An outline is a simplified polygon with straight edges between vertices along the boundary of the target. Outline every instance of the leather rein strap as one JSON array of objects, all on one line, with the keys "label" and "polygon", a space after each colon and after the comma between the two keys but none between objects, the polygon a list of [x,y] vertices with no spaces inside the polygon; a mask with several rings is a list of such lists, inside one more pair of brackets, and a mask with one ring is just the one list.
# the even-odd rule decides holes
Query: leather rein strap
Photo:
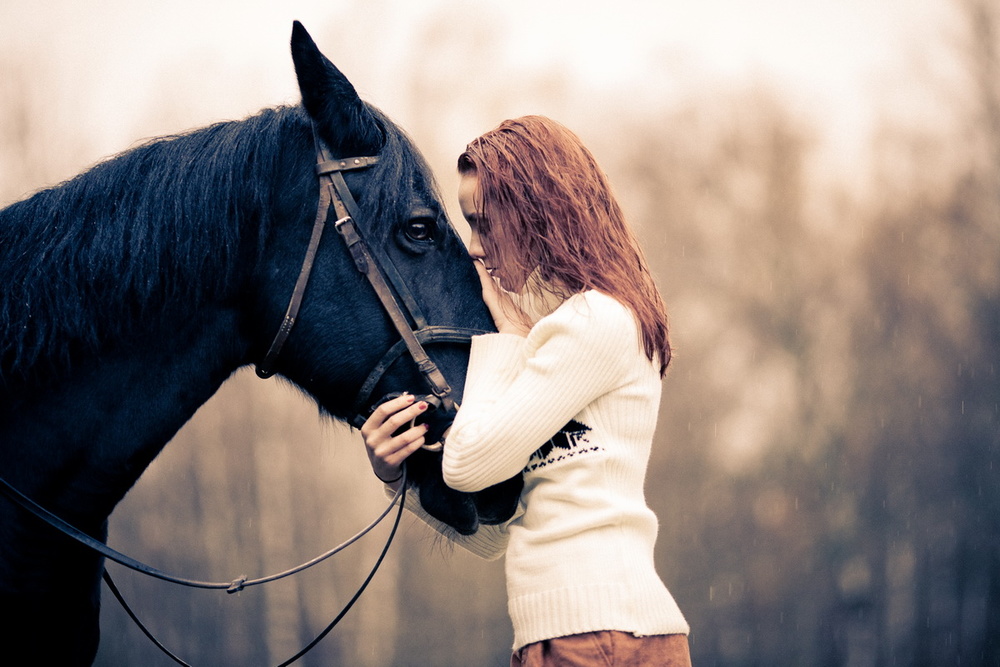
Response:
[{"label": "leather rein strap", "polygon": [[355,542],[373,529],[388,513],[402,494],[398,491],[386,508],[377,518],[347,541],[300,565],[283,572],[249,580],[246,576],[239,577],[230,582],[208,582],[189,579],[168,574],[134,559],[110,547],[57,516],[22,493],[0,476],[0,493],[33,515],[65,535],[90,548],[106,558],[135,571],[165,581],[194,588],[211,589],[224,589],[230,594],[239,592],[246,588],[291,576],[327,559]]},{"label": "leather rein strap", "polygon": [[[173,583],[194,588],[209,589],[224,589],[230,594],[239,592],[248,587],[263,584],[293,575],[321,562],[350,546],[377,526],[398,502],[396,517],[383,549],[366,578],[354,595],[325,629],[300,651],[276,667],[285,667],[294,662],[320,642],[343,617],[359,598],[379,568],[392,542],[401,518],[404,504],[403,497],[406,487],[406,469],[404,465],[403,472],[403,482],[386,508],[375,520],[348,540],[320,555],[300,565],[280,573],[254,579],[241,576],[231,582],[207,582],[188,579],[168,574],[121,553],[70,524],[24,495],[5,480],[0,477],[0,493],[45,523],[108,559],[143,574]],[[104,581],[129,616],[146,636],[165,654],[180,665],[190,666],[170,651],[157,640],[136,615],[125,600],[105,567],[102,574]]]}]

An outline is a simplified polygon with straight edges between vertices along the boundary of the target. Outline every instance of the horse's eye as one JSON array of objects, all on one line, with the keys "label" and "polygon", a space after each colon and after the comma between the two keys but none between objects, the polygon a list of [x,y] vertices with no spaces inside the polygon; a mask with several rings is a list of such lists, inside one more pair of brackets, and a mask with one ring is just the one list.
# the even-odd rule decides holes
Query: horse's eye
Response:
[{"label": "horse's eye", "polygon": [[406,235],[411,241],[425,242],[434,240],[435,222],[432,218],[419,217],[410,219],[407,223],[405,230]]}]

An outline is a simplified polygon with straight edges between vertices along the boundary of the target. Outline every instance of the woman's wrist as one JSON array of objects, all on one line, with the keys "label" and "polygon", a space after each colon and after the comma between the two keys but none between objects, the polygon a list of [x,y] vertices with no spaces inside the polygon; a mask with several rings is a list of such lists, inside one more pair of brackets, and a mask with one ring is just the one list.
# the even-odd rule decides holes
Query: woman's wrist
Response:
[{"label": "woman's wrist", "polygon": [[373,467],[373,472],[377,479],[385,484],[392,484],[402,479],[403,475],[403,469],[404,468],[400,467],[395,475],[388,479],[384,478]]}]

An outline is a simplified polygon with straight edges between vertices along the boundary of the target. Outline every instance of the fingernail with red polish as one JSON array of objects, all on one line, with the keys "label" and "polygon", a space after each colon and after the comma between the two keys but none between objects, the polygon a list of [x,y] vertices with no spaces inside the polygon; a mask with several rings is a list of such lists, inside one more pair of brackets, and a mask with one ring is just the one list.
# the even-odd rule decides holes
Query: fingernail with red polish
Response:
[{"label": "fingernail with red polish", "polygon": [[425,402],[421,402],[419,405],[419,409],[422,410],[426,410],[428,406],[429,405]]}]

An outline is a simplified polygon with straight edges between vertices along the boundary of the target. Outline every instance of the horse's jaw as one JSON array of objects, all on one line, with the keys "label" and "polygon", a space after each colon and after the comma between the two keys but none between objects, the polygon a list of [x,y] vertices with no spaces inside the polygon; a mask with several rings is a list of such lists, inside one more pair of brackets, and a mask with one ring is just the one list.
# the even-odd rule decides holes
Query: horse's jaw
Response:
[{"label": "horse's jaw", "polygon": [[475,493],[459,492],[447,486],[441,476],[441,453],[420,450],[408,458],[407,467],[408,484],[417,489],[422,507],[434,518],[449,526],[461,535],[472,535],[484,524],[491,525],[502,523],[513,517],[524,481],[520,475],[494,486]]}]

